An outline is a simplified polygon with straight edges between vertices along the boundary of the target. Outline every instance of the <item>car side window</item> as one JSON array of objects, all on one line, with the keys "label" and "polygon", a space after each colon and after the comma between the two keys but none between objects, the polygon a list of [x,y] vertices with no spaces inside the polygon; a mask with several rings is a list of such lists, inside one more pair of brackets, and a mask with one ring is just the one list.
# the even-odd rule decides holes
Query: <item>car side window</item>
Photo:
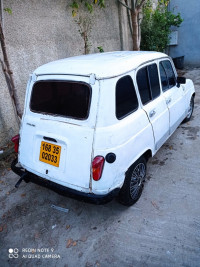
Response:
[{"label": "car side window", "polygon": [[140,69],[137,74],[137,78],[136,76],[139,91],[142,102],[144,104],[148,103],[151,99],[151,94],[149,86],[148,76],[147,69],[145,66],[144,68]]},{"label": "car side window", "polygon": [[116,115],[117,119],[121,119],[125,117],[135,111],[138,107],[138,101],[134,85],[131,76],[127,75],[119,79],[116,85]]},{"label": "car side window", "polygon": [[137,77],[136,78],[140,95],[141,96],[141,100],[144,105],[156,98],[160,95],[160,87],[159,82],[157,65],[155,63],[153,64],[152,64],[140,69],[137,73]]},{"label": "car side window", "polygon": [[153,99],[157,98],[160,94],[160,87],[158,73],[157,65],[155,64],[151,64],[153,65],[149,65],[147,68],[149,76],[150,87],[152,95],[152,99]]},{"label": "car side window", "polygon": [[[176,85],[176,78],[171,64],[169,60],[165,60],[159,63],[160,69],[161,79],[163,91],[165,91],[171,88]],[[166,76],[167,80],[167,86],[166,83],[164,76]]]},{"label": "car side window", "polygon": [[162,88],[163,91],[165,91],[169,89],[168,80],[165,70],[161,62],[159,64],[160,73]]}]

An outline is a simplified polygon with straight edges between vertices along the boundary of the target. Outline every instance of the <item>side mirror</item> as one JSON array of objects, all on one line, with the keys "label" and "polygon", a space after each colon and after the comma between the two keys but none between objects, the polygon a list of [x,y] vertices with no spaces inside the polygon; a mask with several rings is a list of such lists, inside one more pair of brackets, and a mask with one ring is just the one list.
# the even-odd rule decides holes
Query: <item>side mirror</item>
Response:
[{"label": "side mirror", "polygon": [[184,77],[177,77],[177,84],[186,84],[186,78]]}]

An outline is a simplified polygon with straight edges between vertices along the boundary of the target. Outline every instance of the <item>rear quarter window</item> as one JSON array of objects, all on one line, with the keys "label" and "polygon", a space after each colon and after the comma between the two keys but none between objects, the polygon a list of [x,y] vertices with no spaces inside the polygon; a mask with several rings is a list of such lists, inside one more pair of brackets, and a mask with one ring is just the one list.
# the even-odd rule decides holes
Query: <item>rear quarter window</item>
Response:
[{"label": "rear quarter window", "polygon": [[116,85],[116,116],[118,120],[122,119],[130,114],[135,111],[138,107],[138,101],[134,85],[131,76],[127,75],[119,79]]},{"label": "rear quarter window", "polygon": [[71,118],[83,120],[88,118],[91,98],[91,89],[88,84],[68,81],[39,81],[34,84],[32,91],[31,99],[30,104],[30,108],[32,112],[47,114],[58,116],[70,117]]}]

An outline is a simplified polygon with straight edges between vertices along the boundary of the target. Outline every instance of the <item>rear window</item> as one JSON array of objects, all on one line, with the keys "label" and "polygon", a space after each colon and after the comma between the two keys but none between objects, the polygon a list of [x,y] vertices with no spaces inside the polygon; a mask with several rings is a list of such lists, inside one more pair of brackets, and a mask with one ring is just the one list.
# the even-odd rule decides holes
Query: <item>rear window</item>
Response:
[{"label": "rear window", "polygon": [[30,105],[31,111],[39,113],[50,114],[60,116],[68,117],[82,120],[87,118],[89,114],[90,103],[91,95],[91,88],[87,85],[83,83],[74,82],[66,81],[40,81],[35,83],[33,87]]}]

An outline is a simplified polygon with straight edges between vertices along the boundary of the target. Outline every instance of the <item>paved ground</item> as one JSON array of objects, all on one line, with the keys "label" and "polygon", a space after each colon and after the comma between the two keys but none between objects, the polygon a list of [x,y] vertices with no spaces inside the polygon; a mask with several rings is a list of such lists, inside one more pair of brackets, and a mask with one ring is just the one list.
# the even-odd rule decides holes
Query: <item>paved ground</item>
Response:
[{"label": "paved ground", "polygon": [[[200,69],[185,72],[185,77],[191,77],[195,82],[196,88],[195,111],[191,121],[186,124],[182,124],[168,141],[148,164],[148,172],[146,185],[142,197],[134,206],[127,208],[120,205],[115,200],[108,204],[101,206],[97,206],[80,202],[60,196],[53,192],[30,183],[28,184],[22,183],[18,190],[13,189],[18,177],[10,171],[1,174],[0,187],[0,266],[71,266],[169,266],[200,266],[200,158],[199,154],[200,148]],[[19,249],[18,258],[10,258],[8,250],[15,248]],[[69,209],[68,213],[51,208],[51,204]],[[10,257],[18,255],[10,250]],[[44,252],[32,251],[34,249],[43,249]],[[44,258],[52,256],[55,258]]]}]

